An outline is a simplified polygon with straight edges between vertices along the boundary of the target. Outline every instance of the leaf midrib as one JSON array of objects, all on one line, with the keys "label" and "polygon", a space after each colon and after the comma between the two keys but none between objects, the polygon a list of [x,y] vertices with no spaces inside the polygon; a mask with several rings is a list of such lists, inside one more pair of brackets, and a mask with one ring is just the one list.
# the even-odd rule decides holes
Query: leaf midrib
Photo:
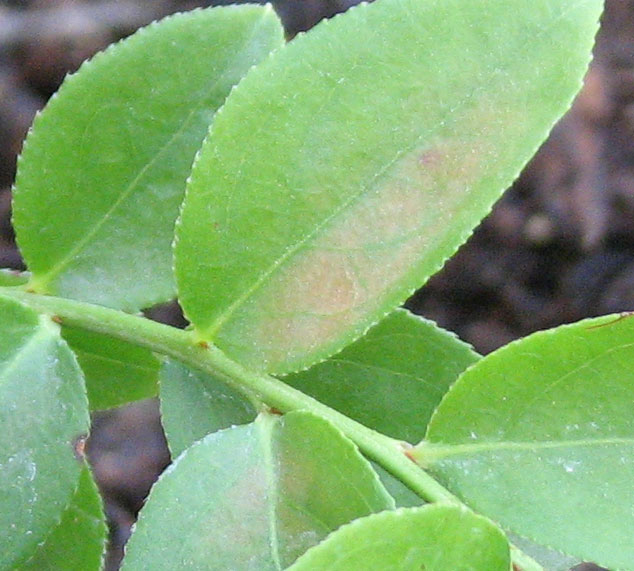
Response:
[{"label": "leaf midrib", "polygon": [[185,131],[191,120],[204,106],[204,101],[219,85],[230,71],[233,63],[245,54],[254,39],[265,16],[264,13],[254,24],[251,32],[240,50],[230,56],[224,66],[224,70],[210,85],[200,97],[196,105],[188,114],[180,126],[158,150],[152,159],[144,165],[130,183],[105,213],[99,221],[90,228],[83,238],[78,241],[73,248],[51,268],[43,274],[37,277],[33,274],[30,281],[31,288],[42,293],[47,293],[47,286],[74,260],[75,256],[85,248],[125,201],[138,187],[139,183],[147,172],[156,164],[161,157]]},{"label": "leaf midrib", "polygon": [[374,371],[378,373],[384,373],[388,375],[401,378],[424,385],[429,389],[437,393],[444,394],[444,389],[433,383],[438,379],[431,380],[414,374],[394,370],[388,367],[342,358],[334,357],[325,362],[328,363],[337,363],[354,368],[365,370]]},{"label": "leaf midrib", "polygon": [[276,470],[275,453],[272,440],[273,438],[274,422],[262,417],[260,423],[256,422],[256,427],[259,423],[258,437],[260,442],[262,457],[262,464],[265,472],[267,493],[269,536],[269,545],[272,562],[275,568],[280,571],[283,569],[280,556],[280,542],[278,534],[277,517],[277,506],[279,499],[279,490],[277,485],[278,475]]},{"label": "leaf midrib", "polygon": [[430,465],[440,460],[456,456],[464,456],[475,455],[480,453],[512,450],[537,452],[541,450],[564,448],[578,448],[592,446],[629,445],[634,446],[634,437],[613,437],[609,438],[551,441],[505,441],[453,444],[436,444],[432,442],[424,441],[415,448],[414,456],[418,459],[422,459],[426,465]]},{"label": "leaf midrib", "polygon": [[79,360],[83,356],[92,360],[114,365],[118,365],[126,369],[133,369],[137,371],[153,375],[158,372],[158,364],[154,367],[148,364],[143,364],[129,360],[125,361],[114,357],[107,356],[93,352],[93,351],[76,348],[73,348]]},{"label": "leaf midrib", "polygon": [[21,345],[14,353],[8,365],[0,370],[0,387],[2,387],[4,383],[13,371],[20,368],[23,361],[29,356],[30,356],[34,349],[39,349],[39,345],[41,341],[48,340],[50,335],[50,330],[40,322],[38,327],[24,344]]}]

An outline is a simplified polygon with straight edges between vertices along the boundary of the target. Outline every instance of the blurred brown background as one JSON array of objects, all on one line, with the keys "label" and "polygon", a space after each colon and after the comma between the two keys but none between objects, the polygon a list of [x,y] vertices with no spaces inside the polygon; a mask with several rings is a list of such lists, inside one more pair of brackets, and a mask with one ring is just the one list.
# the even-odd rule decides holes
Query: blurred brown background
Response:
[{"label": "blurred brown background", "polygon": [[[562,120],[533,161],[453,260],[408,302],[409,307],[457,333],[485,353],[529,332],[589,316],[634,309],[634,90],[634,0],[607,0],[603,24],[586,86],[568,115]],[[16,155],[36,111],[42,107],[66,75],[92,54],[149,22],[173,12],[197,7],[231,3],[227,1],[163,0],[0,0],[0,267],[23,268],[10,225],[10,189],[15,172]],[[169,461],[154,401],[97,415],[89,448],[112,526],[113,542],[108,568],[115,569],[130,526],[152,481]],[[272,2],[283,20],[289,37],[352,5],[357,0],[280,0]],[[170,308],[153,313],[158,319],[179,320]]]}]

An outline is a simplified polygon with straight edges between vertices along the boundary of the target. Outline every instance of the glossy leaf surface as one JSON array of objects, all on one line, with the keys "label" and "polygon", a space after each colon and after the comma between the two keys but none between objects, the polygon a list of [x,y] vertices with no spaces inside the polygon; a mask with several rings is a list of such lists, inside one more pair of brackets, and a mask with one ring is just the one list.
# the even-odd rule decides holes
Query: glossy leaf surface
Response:
[{"label": "glossy leaf surface", "polygon": [[478,355],[453,335],[439,328],[431,322],[418,317],[405,310],[398,310],[372,328],[362,337],[333,357],[304,371],[284,377],[284,381],[367,426],[392,437],[415,443],[423,438],[431,414],[449,387],[464,370],[478,359]]},{"label": "glossy leaf surface", "polygon": [[629,568],[634,560],[634,545],[630,539],[634,525],[634,414],[634,319],[607,316],[537,333],[488,355],[461,376],[442,402],[430,423],[426,442],[417,447],[414,456],[452,491],[461,497],[474,509],[500,522],[502,526],[544,545],[611,568]]},{"label": "glossy leaf surface", "polygon": [[85,377],[87,392],[91,410],[101,410],[115,407],[134,401],[157,396],[158,385],[159,360],[148,350],[109,336],[64,326],[61,333],[76,355]]},{"label": "glossy leaf surface", "polygon": [[34,556],[17,569],[21,571],[63,570],[68,571],[99,571],[102,567],[105,551],[107,530],[102,509],[101,498],[88,468],[84,468],[80,476],[79,485],[70,504],[63,513],[61,521],[47,538],[44,544],[38,548]]},{"label": "glossy leaf surface", "polygon": [[128,545],[123,569],[207,569],[222,570],[251,569],[260,571],[284,569],[305,551],[341,525],[358,517],[393,507],[393,502],[370,467],[353,445],[328,423],[304,412],[294,412],[281,417],[261,416],[252,424],[232,428],[211,434],[188,449],[164,474],[152,490]]},{"label": "glossy leaf surface", "polygon": [[0,561],[0,568],[11,568],[25,561],[58,523],[76,488],[81,468],[74,454],[74,441],[89,430],[88,407],[82,375],[74,356],[59,334],[59,327],[46,316],[40,316],[14,301],[0,297],[0,430]]},{"label": "glossy leaf surface", "polygon": [[172,456],[176,457],[195,442],[208,434],[236,425],[249,423],[255,419],[257,413],[252,404],[241,395],[224,383],[204,373],[192,370],[180,363],[167,359],[161,368],[160,379],[160,402],[162,423]]},{"label": "glossy leaf surface", "polygon": [[602,5],[601,0],[381,0],[352,9],[302,35],[251,71],[226,101],[195,164],[177,231],[176,268],[182,305],[201,338],[214,342],[236,359],[253,368],[278,373],[302,370],[343,348],[398,305],[440,267],[468,235],[538,147],[581,85]]},{"label": "glossy leaf surface", "polygon": [[341,528],[319,545],[310,550],[290,567],[288,571],[380,571],[387,570],[412,571],[438,571],[459,570],[482,571],[508,571],[510,567],[509,547],[503,533],[488,520],[457,506],[431,505],[420,508],[402,509],[368,516]]},{"label": "glossy leaf surface", "polygon": [[174,296],[171,254],[174,224],[192,162],[217,108],[246,71],[283,42],[280,23],[271,8],[251,6],[200,10],[170,17],[143,29],[85,63],[75,75],[69,76],[34,124],[20,159],[14,198],[14,219],[19,245],[33,275],[30,287],[34,290],[134,311]]}]

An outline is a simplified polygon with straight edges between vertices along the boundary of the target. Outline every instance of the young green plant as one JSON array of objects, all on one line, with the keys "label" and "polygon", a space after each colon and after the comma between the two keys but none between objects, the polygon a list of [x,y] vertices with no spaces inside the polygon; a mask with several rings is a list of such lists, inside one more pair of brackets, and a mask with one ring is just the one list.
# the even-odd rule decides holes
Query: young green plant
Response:
[{"label": "young green plant", "polygon": [[[69,77],[34,124],[22,150],[14,196],[14,225],[29,275],[0,274],[0,390],[2,394],[0,484],[3,499],[0,565],[4,568],[99,569],[105,534],[97,493],[80,451],[90,412],[158,394],[173,461],[152,490],[127,547],[123,569],[458,569],[493,570],[559,568],[571,561],[558,552],[617,568],[634,568],[632,491],[634,427],[629,410],[634,397],[634,320],[605,317],[535,334],[481,358],[457,337],[397,307],[452,255],[530,158],[581,87],[602,7],[600,0],[381,0],[352,9],[286,44],[272,8],[246,5],[202,10],[170,17],[109,48]],[[144,319],[137,311],[177,297],[192,327],[184,331]]]}]

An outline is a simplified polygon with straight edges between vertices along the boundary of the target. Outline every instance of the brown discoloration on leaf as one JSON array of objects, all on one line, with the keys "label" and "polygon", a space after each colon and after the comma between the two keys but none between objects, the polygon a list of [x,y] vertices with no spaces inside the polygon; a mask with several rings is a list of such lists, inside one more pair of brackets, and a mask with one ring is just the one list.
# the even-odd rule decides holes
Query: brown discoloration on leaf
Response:
[{"label": "brown discoloration on leaf", "polygon": [[621,321],[626,318],[634,316],[634,311],[626,311],[620,313],[616,318],[611,321],[588,327],[586,328],[589,330],[601,328],[607,326],[613,325]]},{"label": "brown discoloration on leaf", "polygon": [[[236,519],[232,526],[228,517],[219,530],[216,517],[209,517],[209,529],[201,535],[199,549],[208,553],[221,546],[224,552],[232,554],[235,558],[236,568],[248,567],[248,562],[244,560],[250,555],[245,546],[254,544],[254,537],[266,537],[269,525],[267,504],[270,500],[270,490],[267,483],[266,471],[262,463],[257,463],[238,475],[233,485],[225,490],[224,495],[218,506],[218,511],[224,511],[229,514],[240,514],[240,518]],[[243,526],[241,522],[249,522]]]},{"label": "brown discoloration on leaf", "polygon": [[414,282],[407,275],[429,275],[438,269],[455,245],[456,238],[449,231],[456,223],[456,217],[471,217],[463,206],[468,200],[471,205],[482,191],[495,182],[488,179],[488,169],[500,152],[490,137],[491,125],[501,121],[509,125],[510,118],[496,108],[495,101],[475,101],[464,113],[462,138],[443,139],[439,136],[397,159],[382,173],[366,183],[366,189],[321,228],[312,240],[289,257],[249,299],[219,335],[249,349],[251,366],[275,372],[294,370],[292,363],[315,351],[327,352],[330,347],[336,348],[340,338],[351,333],[368,314],[376,313],[403,283]]},{"label": "brown discoloration on leaf", "polygon": [[[388,176],[377,182],[376,189],[365,194],[341,216],[333,221],[314,242],[310,250],[297,252],[291,263],[262,289],[257,297],[258,306],[267,308],[268,319],[249,332],[264,361],[273,364],[325,345],[358,322],[361,316],[381,303],[382,299],[416,265],[422,251],[438,242],[451,214],[450,197],[445,198],[445,209],[438,209],[433,194],[455,170],[451,164],[448,144],[435,155],[435,168],[420,164],[420,154],[416,152],[403,159]],[[466,164],[465,169],[472,176],[478,170],[476,164]]]},{"label": "brown discoloration on leaf", "polygon": [[432,168],[442,162],[446,158],[440,150],[432,148],[424,150],[418,157],[418,162],[421,167],[428,167]]},{"label": "brown discoloration on leaf", "polygon": [[328,339],[338,334],[353,318],[351,312],[345,312],[337,315],[325,316],[306,314],[292,314],[277,316],[273,316],[254,331],[261,341],[254,358],[266,366],[285,361],[291,354],[305,350],[312,350],[320,346]]},{"label": "brown discoloration on leaf", "polygon": [[83,462],[86,458],[86,445],[88,437],[84,434],[77,437],[73,443],[73,449],[76,459]]},{"label": "brown discoloration on leaf", "polygon": [[280,299],[284,303],[276,309],[281,315],[290,312],[301,311],[305,313],[313,313],[320,316],[333,315],[346,311],[356,306],[363,301],[364,293],[353,266],[348,262],[349,254],[344,251],[317,249],[313,249],[299,259],[292,273],[285,274],[289,276],[281,282],[285,285],[284,294]]}]

